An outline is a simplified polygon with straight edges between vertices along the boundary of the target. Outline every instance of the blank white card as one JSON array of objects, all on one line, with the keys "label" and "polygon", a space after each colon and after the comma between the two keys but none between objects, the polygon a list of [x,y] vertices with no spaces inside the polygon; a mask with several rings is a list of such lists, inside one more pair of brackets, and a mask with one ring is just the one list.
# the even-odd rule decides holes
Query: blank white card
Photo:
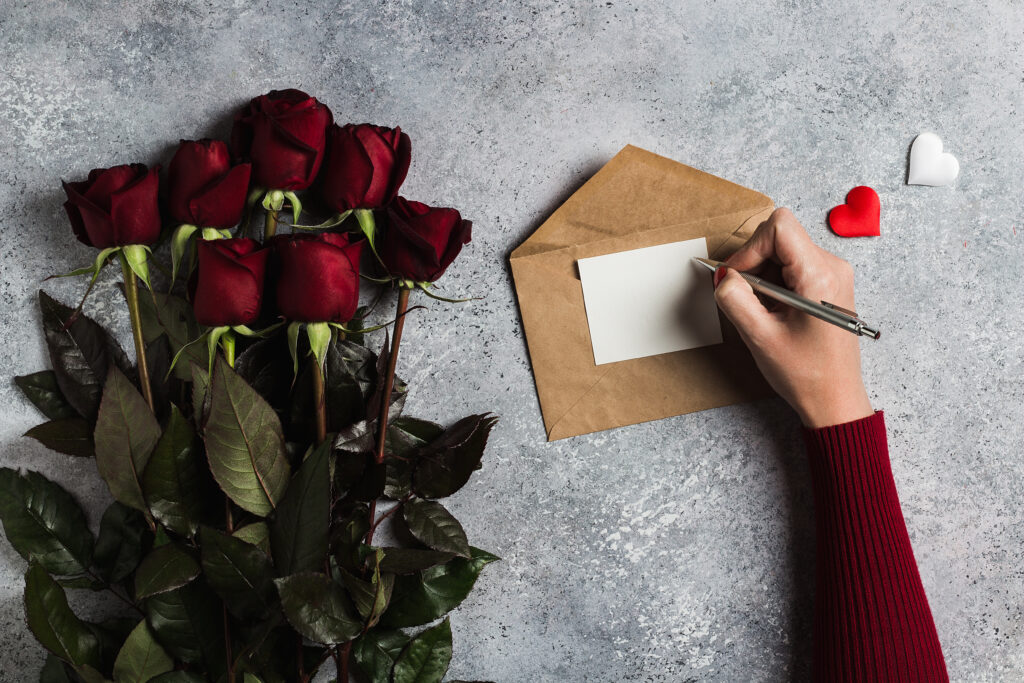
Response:
[{"label": "blank white card", "polygon": [[692,261],[692,257],[708,257],[705,238],[695,239],[577,260],[596,365],[701,347],[723,342],[710,271]]}]

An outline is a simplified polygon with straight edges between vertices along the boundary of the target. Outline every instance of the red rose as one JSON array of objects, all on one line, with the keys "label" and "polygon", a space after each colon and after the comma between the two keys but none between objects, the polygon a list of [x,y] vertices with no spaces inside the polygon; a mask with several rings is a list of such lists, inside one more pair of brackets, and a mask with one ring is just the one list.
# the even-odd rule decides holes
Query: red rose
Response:
[{"label": "red rose", "polygon": [[149,169],[140,163],[92,170],[86,181],[62,183],[68,198],[64,205],[76,236],[84,244],[102,249],[136,244],[149,245],[158,239],[161,227],[157,196],[159,181],[158,177],[159,165]]},{"label": "red rose", "polygon": [[438,279],[459,253],[463,245],[470,242],[472,222],[463,219],[457,210],[450,208],[433,208],[421,203],[397,197],[387,210],[379,246],[379,253],[382,261],[393,276],[418,282],[432,282]]},{"label": "red rose", "polygon": [[312,183],[323,160],[327,128],[333,121],[332,113],[326,106],[299,90],[270,91],[270,93],[253,99],[246,110],[236,115],[232,135],[232,146],[235,154],[250,159],[253,167],[253,179],[256,185],[270,189],[286,190],[303,190]]},{"label": "red rose", "polygon": [[181,223],[195,225],[199,227],[230,228],[239,222],[246,200],[251,167],[247,163],[232,167],[228,147],[224,142],[204,139],[199,141],[182,140],[169,166],[169,210],[174,219]]},{"label": "red rose", "polygon": [[269,250],[260,248],[260,244],[253,239],[234,239],[202,240],[197,241],[198,253],[198,276],[193,297],[193,305],[196,319],[200,324],[211,327],[246,325],[255,322],[260,312],[266,265]]},{"label": "red rose", "polygon": [[406,176],[410,164],[411,143],[409,137],[397,127],[393,129],[367,124],[341,126],[331,125],[328,136],[328,151],[324,169],[321,192],[326,203],[340,213],[352,209],[373,209],[383,207],[395,197]]},{"label": "red rose", "polygon": [[279,312],[289,321],[312,322],[346,322],[352,318],[358,306],[359,284],[359,262],[364,241],[351,242],[347,234],[337,233],[293,234],[274,238],[274,246],[280,257],[280,272],[277,284],[277,301]]}]

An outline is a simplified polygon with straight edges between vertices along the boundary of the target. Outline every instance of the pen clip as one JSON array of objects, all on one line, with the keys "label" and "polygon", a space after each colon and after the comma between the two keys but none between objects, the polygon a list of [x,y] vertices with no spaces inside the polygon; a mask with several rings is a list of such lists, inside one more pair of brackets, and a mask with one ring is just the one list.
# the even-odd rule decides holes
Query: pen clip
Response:
[{"label": "pen clip", "polygon": [[839,306],[823,300],[821,300],[821,304],[826,307],[844,314],[849,316],[855,319],[859,319],[859,318],[856,312]]}]

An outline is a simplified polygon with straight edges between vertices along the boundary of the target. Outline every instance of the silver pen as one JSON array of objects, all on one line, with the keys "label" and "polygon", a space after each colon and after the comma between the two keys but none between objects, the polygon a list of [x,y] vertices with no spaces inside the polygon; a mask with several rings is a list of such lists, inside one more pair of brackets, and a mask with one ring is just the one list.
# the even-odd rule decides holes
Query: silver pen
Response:
[{"label": "silver pen", "polygon": [[[858,335],[877,339],[882,335],[880,331],[869,326],[853,312],[826,301],[815,302],[785,288],[748,273],[737,271],[751,286],[754,291],[836,326]],[[693,256],[695,261],[712,271],[727,264],[717,261]]]}]

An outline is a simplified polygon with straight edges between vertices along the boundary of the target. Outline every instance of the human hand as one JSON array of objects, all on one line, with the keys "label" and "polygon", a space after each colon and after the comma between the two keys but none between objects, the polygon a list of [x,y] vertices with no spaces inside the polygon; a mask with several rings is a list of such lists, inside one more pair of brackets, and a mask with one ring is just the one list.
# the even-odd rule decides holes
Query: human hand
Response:
[{"label": "human hand", "polygon": [[715,297],[719,307],[736,327],[754,357],[759,368],[771,385],[796,411],[805,425],[814,428],[843,423],[874,414],[861,377],[859,337],[790,307],[781,305],[776,309],[767,309],[738,271],[747,271],[760,274],[781,268],[781,277],[787,287],[814,301],[824,300],[854,311],[854,276],[852,268],[847,262],[815,245],[789,209],[779,208],[761,224],[747,243],[725,261],[728,266],[715,272]]}]

